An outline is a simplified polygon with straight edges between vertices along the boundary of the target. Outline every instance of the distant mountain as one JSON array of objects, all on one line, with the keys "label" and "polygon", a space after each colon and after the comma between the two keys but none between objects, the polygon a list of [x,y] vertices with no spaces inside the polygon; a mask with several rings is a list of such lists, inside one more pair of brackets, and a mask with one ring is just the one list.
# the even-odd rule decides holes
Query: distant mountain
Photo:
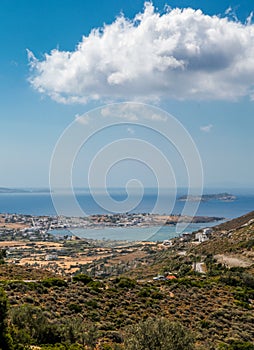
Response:
[{"label": "distant mountain", "polygon": [[22,189],[18,189],[10,188],[0,187],[0,193],[25,193],[29,191]]},{"label": "distant mountain", "polygon": [[0,187],[0,193],[6,194],[10,193],[48,193],[50,192],[49,189],[37,188],[39,189],[30,189],[16,188],[12,188]]},{"label": "distant mountain", "polygon": [[215,200],[224,201],[232,201],[236,199],[236,196],[233,195],[228,193],[220,193],[218,194],[206,194],[199,196],[189,196],[185,195],[178,198],[179,201],[190,201],[194,202],[205,201]]}]

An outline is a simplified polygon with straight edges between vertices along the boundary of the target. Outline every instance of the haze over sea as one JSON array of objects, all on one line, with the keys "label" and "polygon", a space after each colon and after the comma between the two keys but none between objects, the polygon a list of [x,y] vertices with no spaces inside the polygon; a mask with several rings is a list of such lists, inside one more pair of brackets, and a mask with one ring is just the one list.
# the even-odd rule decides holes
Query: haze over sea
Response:
[{"label": "haze over sea", "polygon": [[[237,197],[235,201],[220,201],[216,200],[202,201],[200,204],[196,215],[226,217],[224,218],[229,219],[240,216],[254,209],[254,189],[208,189],[203,192],[209,194],[225,192],[233,194]],[[4,193],[0,194],[0,213],[15,213],[35,215],[47,215],[52,216],[57,214],[52,201],[50,193],[39,193],[34,192],[30,193]],[[154,229],[150,227],[146,228],[118,228],[75,230],[74,233],[80,236],[88,238],[101,239],[103,238],[110,239],[143,240],[141,239],[158,240],[168,239],[177,235],[175,227],[164,226],[154,235]],[[86,215],[110,213],[101,207],[96,202],[88,190],[79,190],[75,192],[77,200],[84,211]],[[131,212],[140,213],[151,213],[157,199],[157,195],[156,190],[150,189],[145,191],[141,201]],[[66,211],[70,217],[76,215],[74,208],[68,206],[69,193],[60,192],[56,194],[65,203]],[[160,196],[160,205],[158,213],[163,214],[170,214],[167,210],[169,203],[174,199],[167,196]],[[126,192],[122,189],[114,189],[109,192],[115,200],[122,201],[127,198]],[[172,214],[181,214],[185,202],[176,200]],[[210,226],[207,224],[193,224],[187,227],[185,231],[191,232],[200,228]],[[187,192],[182,189],[178,191],[177,197]],[[66,234],[65,229],[59,234]]]}]

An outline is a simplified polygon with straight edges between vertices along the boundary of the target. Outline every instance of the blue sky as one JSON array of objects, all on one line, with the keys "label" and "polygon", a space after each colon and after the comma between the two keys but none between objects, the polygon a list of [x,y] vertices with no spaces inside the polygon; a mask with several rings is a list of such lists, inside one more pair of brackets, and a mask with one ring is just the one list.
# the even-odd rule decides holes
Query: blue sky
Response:
[{"label": "blue sky", "polygon": [[[254,127],[254,102],[251,97],[254,81],[250,79],[254,64],[253,53],[253,36],[252,20],[249,15],[254,9],[250,1],[171,1],[167,4],[171,7],[201,9],[204,15],[197,15],[205,26],[215,26],[211,18],[215,15],[219,18],[227,17],[235,26],[222,23],[222,37],[218,37],[219,41],[228,35],[228,50],[210,43],[203,57],[198,60],[196,54],[189,56],[177,42],[173,57],[180,60],[169,63],[172,70],[165,68],[165,82],[162,81],[163,75],[153,76],[154,70],[158,69],[157,62],[151,69],[151,80],[144,84],[143,74],[147,74],[138,65],[140,53],[135,49],[135,55],[130,54],[130,69],[110,76],[110,85],[104,85],[103,80],[93,87],[81,83],[96,80],[100,76],[94,73],[92,62],[85,72],[80,72],[81,85],[80,92],[74,80],[57,81],[59,74],[55,55],[50,52],[55,49],[61,54],[67,51],[74,53],[83,36],[88,37],[92,29],[102,27],[105,22],[112,31],[107,35],[118,45],[119,35],[111,25],[122,12],[126,18],[132,19],[144,10],[144,1],[131,1],[95,0],[91,1],[75,0],[47,0],[39,1],[1,0],[0,5],[0,27],[1,43],[0,68],[0,110],[1,125],[0,132],[1,166],[0,187],[48,187],[49,165],[51,156],[56,143],[63,131],[75,118],[94,108],[110,102],[129,101],[139,97],[138,101],[144,102],[160,107],[173,115],[180,121],[190,134],[197,146],[203,163],[205,183],[207,186],[224,187],[253,187],[254,169],[253,155],[254,143],[253,133]],[[133,173],[143,179],[146,186],[153,185],[152,176],[135,164],[128,164],[113,172],[108,184],[117,186],[122,185],[122,179],[132,178]],[[114,53],[115,60],[112,64],[109,40],[105,40],[104,44],[106,67],[121,63],[124,58]],[[87,185],[84,173],[87,169],[87,164],[82,168],[83,161],[80,155],[80,164],[77,168],[83,175],[76,175],[76,185]],[[93,56],[98,58],[98,50],[95,37],[89,39],[90,61]],[[162,16],[166,1],[154,1],[154,12]],[[132,37],[136,48],[135,40],[139,38],[134,25],[134,35],[129,35],[125,26],[122,33],[127,41]],[[172,74],[179,69],[186,69],[186,75],[174,75],[174,85],[169,85]],[[194,43],[204,40],[201,27],[196,29]],[[188,66],[180,67],[185,58],[195,68],[197,73],[189,72]],[[144,51],[144,55],[156,54],[150,46],[139,44]],[[45,52],[52,58],[41,75],[41,63],[45,62]],[[184,26],[187,17],[180,19],[180,26],[177,30],[186,37]],[[209,79],[211,86],[208,90],[202,88],[205,79]],[[195,23],[193,14],[189,14],[190,30]],[[27,49],[33,52],[30,56],[33,71],[29,65]],[[185,185],[185,180],[179,176],[178,186]],[[240,42],[234,41],[238,34],[245,39]],[[219,73],[223,84],[217,87]],[[148,32],[144,28],[144,44]],[[245,23],[249,16],[249,22],[250,31]],[[131,80],[135,81],[134,96]],[[140,62],[149,63],[143,56]],[[102,68],[103,74],[107,74],[106,68]],[[161,92],[164,82],[167,88]],[[180,168],[175,170],[176,175],[180,173]],[[161,35],[169,35],[164,30]],[[153,88],[158,81],[158,89]],[[193,81],[193,91],[189,85]],[[78,103],[72,101],[73,95]],[[125,73],[132,78],[127,79]],[[234,58],[231,63],[229,56]],[[96,89],[90,94],[91,88]],[[98,90],[98,96],[93,97]],[[165,128],[171,127],[165,123]],[[69,88],[73,83],[74,89]],[[55,97],[55,90],[59,91]]]}]

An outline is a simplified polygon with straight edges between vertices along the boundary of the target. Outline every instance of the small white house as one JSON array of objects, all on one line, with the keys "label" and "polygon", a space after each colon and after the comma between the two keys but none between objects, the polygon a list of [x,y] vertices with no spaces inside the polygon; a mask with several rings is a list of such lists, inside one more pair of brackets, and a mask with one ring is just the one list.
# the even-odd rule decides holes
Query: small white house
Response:
[{"label": "small white house", "polygon": [[204,234],[208,235],[212,233],[212,228],[204,228],[203,231]]},{"label": "small white house", "polygon": [[200,244],[201,243],[204,242],[210,239],[208,237],[204,232],[199,232],[195,234],[195,240],[198,240]]},{"label": "small white house", "polygon": [[47,256],[46,254],[45,260],[47,261],[58,260],[58,256],[55,254],[48,254]]}]

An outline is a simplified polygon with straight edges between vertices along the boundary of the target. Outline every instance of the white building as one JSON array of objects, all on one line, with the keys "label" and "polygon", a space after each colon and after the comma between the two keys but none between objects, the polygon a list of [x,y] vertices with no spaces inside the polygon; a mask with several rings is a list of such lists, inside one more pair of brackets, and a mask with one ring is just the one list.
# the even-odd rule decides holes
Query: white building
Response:
[{"label": "white building", "polygon": [[46,254],[45,260],[48,261],[57,260],[58,258],[59,257],[55,254],[48,254],[47,256]]},{"label": "white building", "polygon": [[203,233],[207,235],[211,234],[213,230],[211,229],[213,228],[204,228],[203,231]]},{"label": "white building", "polygon": [[199,232],[195,234],[195,240],[198,240],[200,244],[201,243],[204,242],[210,239],[208,237],[204,232]]}]

